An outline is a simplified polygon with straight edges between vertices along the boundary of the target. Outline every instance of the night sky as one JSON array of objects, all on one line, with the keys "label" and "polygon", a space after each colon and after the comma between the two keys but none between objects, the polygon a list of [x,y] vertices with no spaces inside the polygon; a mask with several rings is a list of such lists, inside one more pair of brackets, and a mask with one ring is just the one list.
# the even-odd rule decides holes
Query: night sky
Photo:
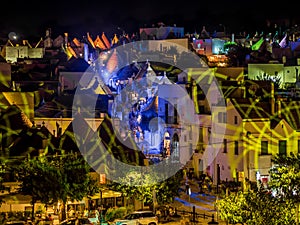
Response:
[{"label": "night sky", "polygon": [[53,1],[32,2],[20,1],[14,3],[11,7],[3,8],[0,17],[0,30],[2,37],[10,32],[14,32],[23,38],[38,36],[43,38],[46,28],[51,27],[53,36],[67,32],[73,36],[79,37],[85,35],[89,31],[93,36],[105,32],[109,36],[115,33],[121,34],[123,30],[127,33],[131,34],[139,31],[139,27],[150,27],[160,22],[162,22],[168,26],[176,25],[185,28],[185,33],[201,32],[203,25],[210,32],[217,30],[221,31],[225,28],[227,32],[237,32],[246,31],[250,32],[259,31],[265,28],[268,20],[275,20],[285,18],[292,23],[298,23],[300,16],[294,3],[285,1],[279,4],[275,4],[275,2],[261,0],[243,1],[225,0],[203,1],[182,1],[178,3],[174,1],[171,2],[158,0],[117,2],[112,0],[90,1],[91,0],[79,1],[51,0]]}]

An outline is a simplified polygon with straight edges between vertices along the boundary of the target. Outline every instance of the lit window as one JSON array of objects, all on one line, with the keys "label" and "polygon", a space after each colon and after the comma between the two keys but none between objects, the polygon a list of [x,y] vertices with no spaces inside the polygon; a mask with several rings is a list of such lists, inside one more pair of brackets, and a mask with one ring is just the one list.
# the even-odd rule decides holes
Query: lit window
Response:
[{"label": "lit window", "polygon": [[226,113],[224,112],[219,112],[218,115],[218,122],[221,123],[226,123],[227,121],[226,117]]},{"label": "lit window", "polygon": [[268,141],[261,141],[261,155],[267,155],[268,153]]},{"label": "lit window", "polygon": [[279,154],[282,155],[286,155],[287,153],[287,141],[285,140],[281,140],[281,142],[280,140],[278,144],[279,150]]}]

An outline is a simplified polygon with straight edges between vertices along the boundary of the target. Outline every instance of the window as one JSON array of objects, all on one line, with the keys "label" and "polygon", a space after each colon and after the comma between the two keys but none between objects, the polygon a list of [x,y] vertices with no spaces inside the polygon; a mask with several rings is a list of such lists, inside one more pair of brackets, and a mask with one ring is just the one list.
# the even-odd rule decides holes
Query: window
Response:
[{"label": "window", "polygon": [[225,112],[224,111],[222,117],[223,115],[223,123],[226,123],[227,121],[227,117],[225,116],[227,116]]},{"label": "window", "polygon": [[172,162],[179,162],[179,143],[178,141],[174,141],[172,145],[173,150],[172,151],[172,158],[173,156]]},{"label": "window", "polygon": [[261,155],[267,155],[268,153],[268,141],[261,141]]},{"label": "window", "polygon": [[208,131],[208,143],[211,144],[211,128],[209,126]]},{"label": "window", "polygon": [[174,104],[174,124],[178,124],[178,115],[177,108],[177,104]]},{"label": "window", "polygon": [[223,153],[227,153],[227,139],[223,139]]},{"label": "window", "polygon": [[219,112],[218,115],[218,122],[221,123],[226,123],[227,121],[226,116],[226,112]]},{"label": "window", "polygon": [[239,148],[238,145],[238,141],[234,141],[234,154],[237,155],[239,154],[238,149]]},{"label": "window", "polygon": [[221,123],[222,123],[222,113],[220,111],[218,114],[218,122]]},{"label": "window", "polygon": [[279,146],[279,154],[282,155],[287,155],[287,148],[286,150],[287,146],[287,142],[285,140],[281,140],[280,142],[279,140],[278,146],[279,144],[278,148]]},{"label": "window", "polygon": [[238,124],[238,117],[236,116],[234,116],[234,124]]},{"label": "window", "polygon": [[168,110],[168,103],[165,103],[165,122],[167,125],[169,121],[168,120],[169,113]]},{"label": "window", "polygon": [[203,172],[203,160],[200,159],[198,160],[199,164],[199,171]]}]

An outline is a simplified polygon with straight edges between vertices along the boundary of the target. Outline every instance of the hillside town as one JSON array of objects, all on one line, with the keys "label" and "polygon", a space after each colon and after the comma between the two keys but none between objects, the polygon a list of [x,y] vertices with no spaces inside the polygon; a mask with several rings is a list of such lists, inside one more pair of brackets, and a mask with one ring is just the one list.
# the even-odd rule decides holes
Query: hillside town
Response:
[{"label": "hillside town", "polygon": [[[300,123],[299,119],[300,105],[300,29],[294,25],[283,31],[275,28],[267,32],[228,34],[225,29],[220,32],[209,32],[204,25],[200,33],[185,33],[184,27],[160,25],[144,28],[133,34],[124,33],[108,37],[103,31],[96,34],[86,33],[85,37],[75,37],[69,32],[53,38],[51,28],[45,30],[45,35],[38,40],[20,40],[14,32],[2,39],[0,66],[1,79],[0,88],[0,152],[2,165],[6,160],[21,163],[25,158],[46,157],[73,153],[83,155],[91,167],[91,174],[102,186],[101,192],[80,201],[69,201],[67,211],[73,207],[82,214],[86,208],[101,206],[101,213],[111,207],[119,207],[132,204],[136,210],[150,206],[137,199],[130,203],[125,201],[122,193],[109,188],[109,184],[134,167],[141,172],[155,171],[158,167],[169,178],[179,171],[185,171],[187,180],[198,183],[204,177],[210,178],[210,185],[204,185],[207,191],[209,186],[217,193],[226,183],[237,182],[242,190],[260,184],[267,189],[271,179],[270,170],[274,165],[272,159],[277,154],[287,156],[300,153]],[[31,200],[17,192],[19,184],[13,171],[1,171],[1,199],[0,212],[24,211],[32,209]],[[54,215],[59,208],[56,202],[47,212]],[[177,181],[182,185],[186,181]],[[106,151],[111,153],[108,157]]]}]

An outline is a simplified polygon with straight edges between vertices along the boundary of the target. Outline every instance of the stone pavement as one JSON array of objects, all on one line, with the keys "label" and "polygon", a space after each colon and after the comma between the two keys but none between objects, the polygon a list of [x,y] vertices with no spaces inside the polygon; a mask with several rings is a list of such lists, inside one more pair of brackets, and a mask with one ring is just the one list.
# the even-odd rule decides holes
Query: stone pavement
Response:
[{"label": "stone pavement", "polygon": [[187,225],[204,225],[209,223],[212,219],[212,215],[214,215],[214,221],[218,222],[219,225],[226,225],[227,223],[218,219],[216,208],[214,206],[215,201],[217,200],[217,196],[211,193],[207,193],[199,194],[199,190],[198,183],[194,180],[189,180],[189,185],[191,189],[190,195],[186,193],[185,189],[185,185],[182,185],[180,195],[180,197],[176,197],[174,202],[170,205],[175,208],[179,211],[186,211],[193,212],[193,206],[197,214],[205,215],[205,218],[197,218],[197,222],[190,222],[188,218],[184,219],[184,218],[179,221],[173,221],[165,223],[160,224],[176,225],[174,224]]}]

